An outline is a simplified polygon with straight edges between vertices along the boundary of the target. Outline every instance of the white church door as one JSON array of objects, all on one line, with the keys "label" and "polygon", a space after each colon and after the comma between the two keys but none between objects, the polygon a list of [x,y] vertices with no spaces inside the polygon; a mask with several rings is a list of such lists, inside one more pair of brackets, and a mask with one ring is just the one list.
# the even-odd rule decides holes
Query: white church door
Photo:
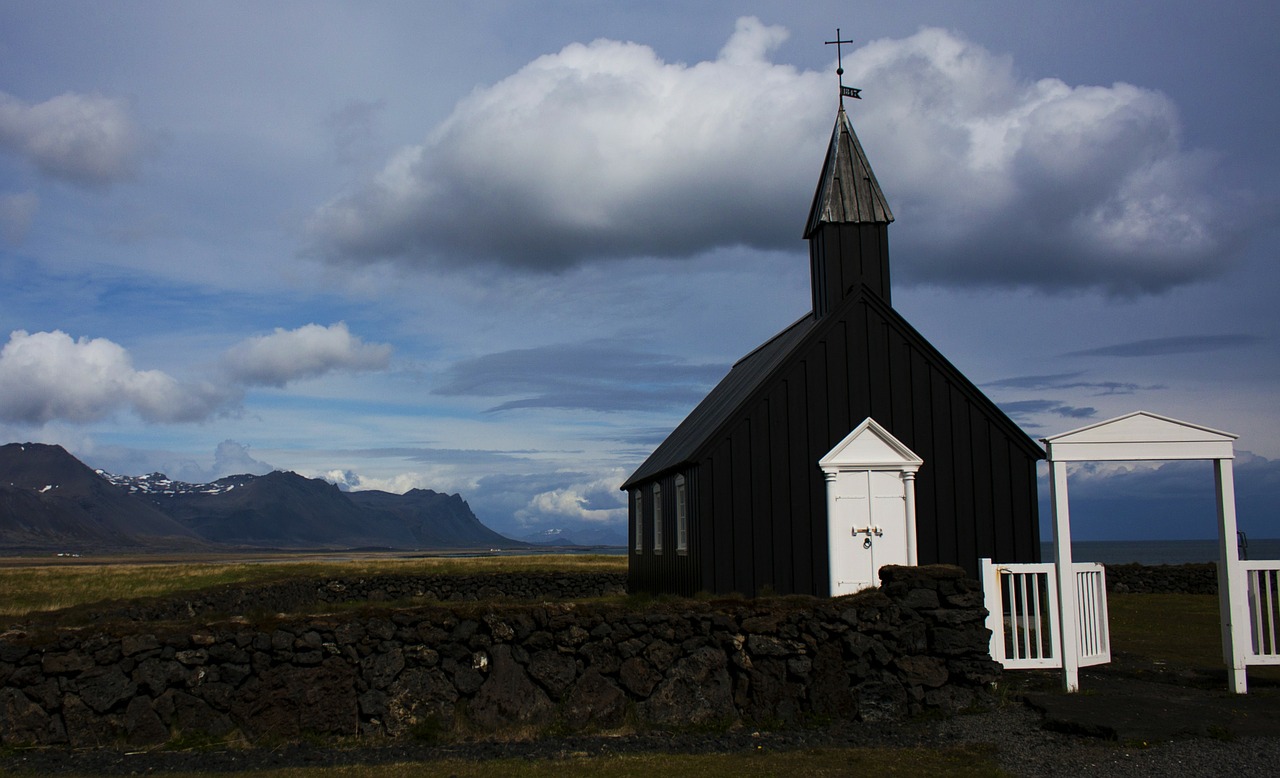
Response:
[{"label": "white church door", "polygon": [[832,597],[848,594],[879,585],[879,569],[885,565],[916,564],[914,493],[914,475],[923,461],[869,417],[819,462],[827,478],[830,590]]}]

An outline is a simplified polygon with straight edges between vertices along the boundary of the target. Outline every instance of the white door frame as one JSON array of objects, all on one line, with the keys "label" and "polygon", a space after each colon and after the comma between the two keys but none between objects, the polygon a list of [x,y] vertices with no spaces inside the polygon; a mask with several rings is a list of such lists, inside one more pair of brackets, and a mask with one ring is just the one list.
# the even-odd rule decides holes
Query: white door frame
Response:
[{"label": "white door frame", "polygon": [[[908,565],[917,565],[915,475],[923,463],[922,459],[869,416],[818,462],[826,480],[829,563],[829,592],[836,594],[836,574],[840,549],[849,540],[836,529],[835,519],[838,515],[836,481],[841,473],[878,471],[897,473],[903,482],[905,505],[905,537]],[[868,500],[873,501],[873,495],[869,491]]]}]

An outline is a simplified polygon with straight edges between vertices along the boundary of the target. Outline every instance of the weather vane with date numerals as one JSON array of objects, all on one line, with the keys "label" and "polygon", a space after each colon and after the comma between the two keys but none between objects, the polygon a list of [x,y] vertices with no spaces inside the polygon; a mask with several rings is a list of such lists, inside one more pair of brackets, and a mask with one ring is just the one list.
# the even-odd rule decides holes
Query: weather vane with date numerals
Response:
[{"label": "weather vane with date numerals", "polygon": [[825,42],[826,45],[837,45],[837,50],[838,66],[836,72],[839,78],[840,92],[840,106],[843,110],[843,101],[846,96],[855,99],[861,99],[860,94],[860,89],[852,87],[846,87],[843,83],[843,78],[844,70],[842,64],[842,44],[852,44],[853,40],[842,40],[840,36],[840,28],[837,28],[837,35],[835,40]]}]

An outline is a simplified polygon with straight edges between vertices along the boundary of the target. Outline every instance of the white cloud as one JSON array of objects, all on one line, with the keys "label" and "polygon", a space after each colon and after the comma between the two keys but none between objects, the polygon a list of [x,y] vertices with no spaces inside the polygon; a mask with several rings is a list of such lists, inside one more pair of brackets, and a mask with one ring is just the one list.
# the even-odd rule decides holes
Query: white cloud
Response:
[{"label": "white cloud", "polygon": [[[61,331],[31,333],[15,329],[0,353],[0,420],[42,424],[56,420],[79,423],[98,421],[122,410],[130,410],[145,421],[161,423],[201,421],[240,404],[244,386],[259,385],[280,386],[301,378],[316,377],[335,370],[375,370],[387,366],[391,346],[364,343],[341,322],[328,327],[312,324],[292,330],[277,329],[273,334],[246,339],[223,354],[225,374],[220,382],[179,380],[159,370],[136,370],[127,349],[105,338],[74,338]],[[269,466],[248,457],[247,450],[231,451],[228,440],[219,446],[218,457],[253,471]],[[224,466],[214,465],[223,476]]]},{"label": "white cloud", "polygon": [[[765,55],[787,35],[782,29],[743,18],[717,60],[688,65],[663,62],[649,46],[605,40],[569,45],[558,53],[540,57],[506,79],[463,100],[423,145],[403,149],[361,190],[318,209],[311,226],[325,251],[363,259],[400,256],[431,263],[456,264],[483,257],[538,269],[561,269],[591,256],[686,255],[729,242],[777,246],[784,234],[793,245],[814,172],[796,162],[814,157],[830,116],[817,107],[826,77],[769,62]],[[791,194],[789,209],[776,208],[779,185]],[[809,140],[797,157],[796,138]]]},{"label": "white cloud", "polygon": [[38,210],[40,201],[36,193],[26,192],[0,196],[0,236],[10,245],[20,245],[24,240]]},{"label": "white cloud", "polygon": [[[692,256],[716,247],[802,248],[799,237],[835,109],[833,75],[773,63],[767,58],[787,32],[745,17],[715,60],[686,64],[664,62],[648,46],[605,40],[573,45],[535,60],[501,82],[474,92],[421,144],[400,150],[367,185],[316,209],[310,227],[318,249],[331,258],[365,261],[393,258],[420,266],[460,266],[484,259],[544,272],[606,257]],[[900,224],[894,228],[895,265],[907,280],[958,284],[1023,285],[1042,288],[1097,287],[1120,292],[1161,289],[1216,273],[1237,247],[1244,226],[1224,217],[1235,210],[1229,193],[1215,191],[1211,156],[1182,148],[1176,106],[1162,93],[1125,84],[1074,87],[1054,78],[1020,78],[1011,61],[943,29],[925,29],[907,39],[875,41],[844,57],[845,82],[863,87],[865,100],[850,101],[850,112]]]},{"label": "white cloud", "polygon": [[141,133],[123,101],[98,95],[85,95],[68,92],[41,103],[30,104],[0,91],[0,147],[20,154],[47,175],[81,185],[104,185],[128,178],[134,174],[142,144]]},{"label": "white cloud", "polygon": [[308,477],[319,478],[338,486],[341,491],[363,491],[374,490],[397,494],[403,494],[414,489],[425,489],[448,494],[451,488],[445,480],[443,486],[441,478],[425,472],[403,472],[381,476],[362,474],[352,469],[330,469],[325,471],[311,471]]},{"label": "white cloud", "polygon": [[230,440],[224,440],[215,447],[211,468],[207,456],[197,456],[193,452],[158,449],[141,449],[102,443],[82,428],[66,426],[54,421],[43,429],[41,435],[46,442],[58,442],[91,467],[104,469],[114,474],[131,475],[160,472],[176,480],[197,484],[210,482],[226,476],[248,473],[259,475],[274,471],[273,465],[254,459],[249,453],[249,446]]},{"label": "white cloud", "polygon": [[270,335],[252,337],[229,349],[222,360],[232,379],[245,384],[281,387],[293,380],[317,377],[335,370],[359,371],[383,369],[387,366],[392,351],[389,345],[364,343],[360,338],[351,334],[346,324],[341,322],[327,327],[312,323],[290,331],[278,328]]},{"label": "white cloud", "polygon": [[1053,77],[1031,82],[1017,78],[1012,62],[947,31],[928,28],[907,39],[875,41],[845,59],[848,80],[873,86],[853,117],[899,221],[894,240],[909,249],[908,274],[922,280],[968,283],[1010,283],[1044,287],[1096,286],[1122,292],[1160,289],[1217,272],[1236,238],[1226,216],[1229,194],[1213,190],[1209,156],[1181,148],[1178,109],[1166,95],[1120,82],[1109,87],[1068,85]]},{"label": "white cloud", "polygon": [[625,478],[626,472],[619,467],[592,481],[578,482],[559,488],[535,494],[524,508],[516,512],[515,517],[520,523],[527,525],[553,523],[565,520],[583,521],[605,524],[625,522],[627,515],[626,500],[617,487]]},{"label": "white cloud", "polygon": [[231,403],[235,397],[208,383],[181,383],[163,372],[135,370],[127,350],[108,339],[74,339],[62,331],[30,333],[16,329],[0,352],[0,418],[17,422],[42,424],[54,420],[89,423],[128,408],[147,422],[177,422],[202,420]]},{"label": "white cloud", "polygon": [[248,446],[229,439],[218,444],[215,450],[213,469],[214,478],[248,473],[253,474],[262,474],[271,472],[275,469],[272,465],[255,459],[250,455]]}]

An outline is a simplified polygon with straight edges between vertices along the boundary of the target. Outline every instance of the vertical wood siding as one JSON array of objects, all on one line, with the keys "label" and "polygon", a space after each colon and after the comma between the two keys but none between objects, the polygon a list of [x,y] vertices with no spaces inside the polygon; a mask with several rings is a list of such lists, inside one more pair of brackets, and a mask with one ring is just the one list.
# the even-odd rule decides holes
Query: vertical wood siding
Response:
[{"label": "vertical wood siding", "polygon": [[[697,519],[705,511],[698,479],[692,476],[692,469],[668,473],[661,478],[647,482],[639,487],[643,493],[644,550],[639,554],[634,551],[636,513],[634,500],[629,493],[629,535],[631,542],[628,551],[630,558],[628,581],[629,590],[637,592],[670,592],[687,596],[714,588],[703,576],[701,550],[715,548],[715,527]],[[679,473],[685,475],[685,489],[688,508],[688,551],[680,554],[678,547],[676,496],[676,477]],[[663,529],[663,549],[659,554],[653,549],[654,533],[655,503],[652,498],[654,482],[661,486]]]},{"label": "vertical wood siding", "polygon": [[[995,417],[998,412],[915,335],[890,319],[883,308],[862,299],[833,313],[819,335],[784,365],[703,450],[707,452],[684,471],[689,492],[690,549],[687,555],[675,554],[674,472],[661,476],[667,546],[661,555],[653,554],[651,528],[646,534],[646,553],[632,556],[632,585],[639,590],[691,594],[700,591],[754,595],[763,589],[784,593],[828,594],[825,480],[816,462],[868,415],[874,418],[925,460],[916,480],[919,562],[959,564],[975,576],[980,555],[1003,561],[1034,561],[1038,556],[1038,518],[1035,491],[1036,454]],[[644,484],[646,520],[652,521],[651,481]]]}]

